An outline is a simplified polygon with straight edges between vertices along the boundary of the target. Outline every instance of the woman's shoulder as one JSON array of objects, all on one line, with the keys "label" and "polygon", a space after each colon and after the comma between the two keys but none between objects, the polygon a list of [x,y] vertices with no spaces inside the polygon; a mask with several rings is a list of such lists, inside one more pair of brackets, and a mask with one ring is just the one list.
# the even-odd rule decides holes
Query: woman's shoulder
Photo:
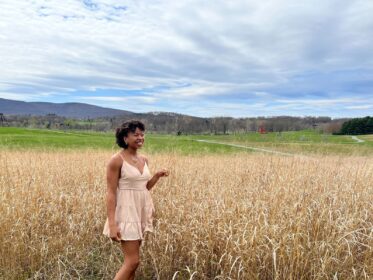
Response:
[{"label": "woman's shoulder", "polygon": [[112,155],[109,159],[107,165],[111,167],[121,167],[122,165],[123,159],[121,155],[119,154],[121,153],[116,153]]},{"label": "woman's shoulder", "polygon": [[142,154],[140,154],[140,157],[144,160],[145,160],[148,165],[148,157],[146,155]]}]

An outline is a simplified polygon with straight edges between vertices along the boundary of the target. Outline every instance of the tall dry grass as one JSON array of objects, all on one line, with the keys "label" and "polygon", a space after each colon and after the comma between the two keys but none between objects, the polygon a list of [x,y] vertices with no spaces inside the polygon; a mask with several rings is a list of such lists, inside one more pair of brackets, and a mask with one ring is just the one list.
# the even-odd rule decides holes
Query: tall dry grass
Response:
[{"label": "tall dry grass", "polygon": [[[148,233],[141,249],[141,262],[135,279],[371,279],[373,274],[373,159],[368,157],[342,157],[330,156],[308,157],[287,157],[267,154],[182,156],[174,154],[148,154],[150,170],[153,174],[157,168],[167,167],[170,171],[170,177],[164,178],[151,190],[156,210],[154,234]],[[101,233],[106,216],[105,195],[105,165],[112,152],[95,150],[54,152],[12,151],[2,150],[0,158],[0,208],[1,212],[0,233],[0,276],[4,279],[112,279],[124,259],[118,243],[113,243]]]}]

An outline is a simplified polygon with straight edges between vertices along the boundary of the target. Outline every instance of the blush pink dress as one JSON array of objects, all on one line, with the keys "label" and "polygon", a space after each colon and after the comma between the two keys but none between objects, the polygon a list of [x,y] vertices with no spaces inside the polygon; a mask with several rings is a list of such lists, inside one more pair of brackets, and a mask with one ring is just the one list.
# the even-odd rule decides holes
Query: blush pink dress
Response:
[{"label": "blush pink dress", "polygon": [[[143,170],[142,174],[139,169],[133,165],[128,163],[120,153],[123,160],[123,163],[121,169],[121,176],[118,182],[116,197],[115,220],[120,230],[122,240],[143,240],[145,231],[153,232],[153,218],[155,210],[152,198],[150,192],[146,187],[148,180],[152,177],[146,161]],[[103,230],[103,234],[110,237],[109,228],[109,222],[107,217]]]}]

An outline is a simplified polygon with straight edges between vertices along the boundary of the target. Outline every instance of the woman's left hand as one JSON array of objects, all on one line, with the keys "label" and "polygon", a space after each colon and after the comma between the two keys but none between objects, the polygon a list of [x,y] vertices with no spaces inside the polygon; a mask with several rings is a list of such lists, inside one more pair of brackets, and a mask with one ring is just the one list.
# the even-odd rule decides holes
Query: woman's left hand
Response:
[{"label": "woman's left hand", "polygon": [[166,176],[166,178],[169,174],[169,171],[165,169],[163,169],[161,170],[156,172],[156,174],[155,174],[158,178]]}]

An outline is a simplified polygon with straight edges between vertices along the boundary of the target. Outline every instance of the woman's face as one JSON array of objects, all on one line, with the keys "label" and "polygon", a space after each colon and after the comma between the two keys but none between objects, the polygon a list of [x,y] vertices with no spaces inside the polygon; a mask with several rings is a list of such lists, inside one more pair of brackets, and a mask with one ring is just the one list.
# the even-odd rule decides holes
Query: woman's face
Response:
[{"label": "woman's face", "polygon": [[128,131],[128,136],[124,138],[128,145],[136,149],[142,147],[144,143],[145,137],[144,132],[137,127],[135,131],[135,132],[130,131],[129,133]]}]

